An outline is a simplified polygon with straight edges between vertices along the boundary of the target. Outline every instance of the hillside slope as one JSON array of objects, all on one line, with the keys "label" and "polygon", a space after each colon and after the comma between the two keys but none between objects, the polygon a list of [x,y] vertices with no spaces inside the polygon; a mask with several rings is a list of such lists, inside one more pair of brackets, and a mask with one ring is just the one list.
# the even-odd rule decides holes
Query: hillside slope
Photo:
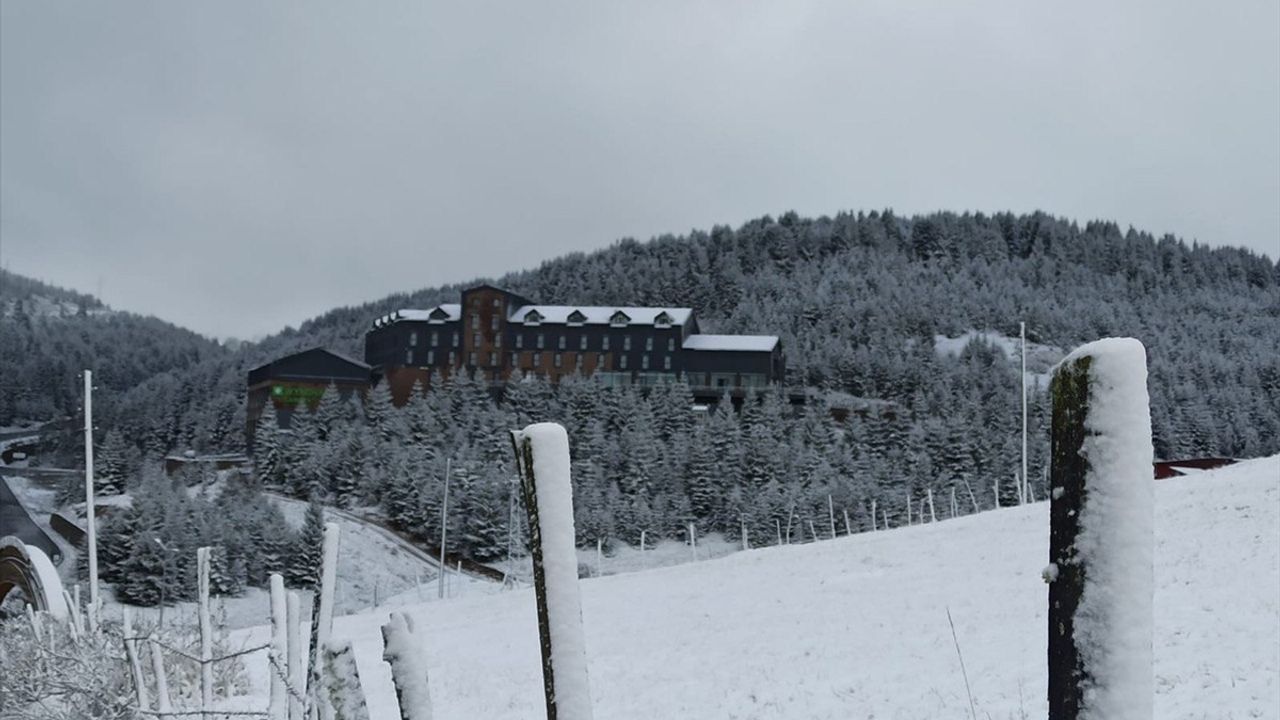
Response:
[{"label": "hillside slope", "polygon": [[[1016,336],[1019,320],[1026,320],[1031,341],[1067,349],[1104,336],[1135,336],[1149,348],[1155,443],[1159,457],[1206,455],[1256,456],[1280,451],[1280,268],[1273,260],[1236,248],[1211,249],[1102,222],[1078,223],[1041,214],[936,214],[904,218],[887,211],[802,219],[793,213],[752,220],[735,229],[723,226],[640,242],[625,240],[598,252],[565,256],[492,281],[541,302],[687,305],[697,309],[705,331],[777,333],[783,339],[791,381],[895,402],[912,417],[901,435],[928,431],[928,422],[988,429],[994,438],[1015,435],[1019,410],[1016,394],[1001,389],[1017,377],[1013,362],[980,369],[963,354],[939,358],[928,348],[935,336],[956,337],[973,330]],[[320,344],[359,357],[370,319],[395,309],[456,302],[461,284],[395,295],[360,306],[340,308],[270,338],[241,353],[155,379],[126,397],[130,435],[211,445],[210,439],[190,430],[242,398],[244,372],[253,365],[290,351]],[[985,451],[1000,456],[1015,448],[995,446]],[[1043,408],[1033,404],[1034,420],[1043,421]]]},{"label": "hillside slope", "polygon": [[108,420],[115,401],[125,392],[158,374],[185,370],[206,359],[221,358],[228,353],[216,343],[190,331],[155,318],[112,310],[95,298],[0,270],[0,427],[19,421],[39,421],[77,414],[81,399],[80,372],[87,367],[95,371],[95,384],[102,392],[98,399],[103,418]]},{"label": "hillside slope", "polygon": [[[882,718],[927,720],[968,717],[968,700],[946,614],[952,615],[979,716],[1002,720],[1045,715],[1046,589],[1039,575],[1047,559],[1047,504],[1041,503],[926,525],[859,535],[814,544],[757,550],[701,563],[581,582],[595,716],[603,718]],[[1157,484],[1155,649],[1156,716],[1165,720],[1272,718],[1280,702],[1280,463],[1278,456]],[[424,628],[433,702],[440,718],[535,718],[541,710],[541,681],[533,595],[524,590],[410,608],[417,625]],[[334,635],[354,641],[373,720],[394,720],[389,674],[380,657],[379,628],[386,611],[338,618]],[[250,661],[257,691],[265,692],[265,659]],[[264,627],[239,635],[246,644],[265,639]]]}]

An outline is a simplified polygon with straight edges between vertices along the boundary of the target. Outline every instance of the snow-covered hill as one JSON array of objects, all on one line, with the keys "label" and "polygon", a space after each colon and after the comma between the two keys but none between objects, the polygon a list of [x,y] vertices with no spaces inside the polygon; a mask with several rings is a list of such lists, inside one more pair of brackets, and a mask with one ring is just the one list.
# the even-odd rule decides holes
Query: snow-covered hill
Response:
[{"label": "snow-covered hill", "polygon": [[[1047,559],[1047,504],[1041,503],[932,524],[854,536],[810,545],[762,549],[695,564],[582,581],[592,695],[599,718],[828,718],[925,719],[969,717],[968,699],[947,616],[951,613],[979,717],[1001,720],[1045,716],[1046,589],[1039,575]],[[1280,695],[1280,455],[1157,484],[1157,545],[1155,643],[1157,718],[1276,718]],[[426,635],[433,703],[440,718],[525,718],[541,716],[541,680],[532,591],[528,589],[409,608]],[[353,639],[373,720],[394,720],[389,672],[380,661],[380,626],[385,610],[337,619],[334,635]],[[261,693],[266,681],[265,660],[255,656],[250,668]],[[265,639],[264,627],[240,635],[247,643]]]}]

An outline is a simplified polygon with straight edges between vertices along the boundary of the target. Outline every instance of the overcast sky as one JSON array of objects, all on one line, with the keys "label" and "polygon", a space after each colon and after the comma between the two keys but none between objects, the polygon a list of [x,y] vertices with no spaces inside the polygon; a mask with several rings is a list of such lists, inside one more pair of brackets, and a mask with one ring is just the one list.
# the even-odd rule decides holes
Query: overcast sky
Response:
[{"label": "overcast sky", "polygon": [[1154,232],[1280,255],[1280,2],[1227,2],[866,1],[758,2],[403,3],[167,2],[54,3],[5,0],[0,9],[0,259],[10,270],[100,295],[116,308],[151,313],[210,335],[250,337],[278,330],[329,309],[407,290],[528,267],[567,251],[600,248],[623,236],[644,238],[795,209],[810,216],[852,209],[1027,211],[1038,209],[1082,220],[1106,218]]}]

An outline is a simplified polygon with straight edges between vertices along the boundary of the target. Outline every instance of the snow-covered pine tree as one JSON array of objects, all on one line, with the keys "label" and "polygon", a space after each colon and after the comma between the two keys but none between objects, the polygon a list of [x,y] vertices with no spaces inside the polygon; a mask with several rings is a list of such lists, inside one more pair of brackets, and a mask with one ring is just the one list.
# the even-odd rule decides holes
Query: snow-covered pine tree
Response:
[{"label": "snow-covered pine tree", "polygon": [[313,496],[309,502],[302,526],[295,541],[293,550],[286,564],[285,580],[294,587],[303,588],[313,588],[318,584],[321,564],[325,522],[323,508],[317,496]]}]

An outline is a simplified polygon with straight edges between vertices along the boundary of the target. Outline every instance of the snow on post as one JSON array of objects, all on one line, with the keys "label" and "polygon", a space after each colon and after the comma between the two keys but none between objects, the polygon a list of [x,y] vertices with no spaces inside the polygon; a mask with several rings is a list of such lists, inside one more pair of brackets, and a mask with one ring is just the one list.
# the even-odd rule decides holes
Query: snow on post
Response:
[{"label": "snow on post", "polygon": [[202,712],[207,713],[212,709],[213,699],[212,634],[210,611],[210,547],[199,547],[197,551],[197,574],[201,678],[200,683]]},{"label": "snow on post", "polygon": [[[313,686],[318,687],[324,678],[325,649],[328,643],[332,627],[337,561],[340,536],[340,528],[337,523],[327,522],[324,529],[321,577],[317,595],[312,631],[312,662],[311,673]],[[314,707],[323,703],[313,703],[312,718],[316,717],[316,711]]]},{"label": "snow on post", "polygon": [[145,713],[151,710],[147,685],[144,676],[137,644],[134,634],[132,608],[127,605],[122,605],[122,625],[123,641],[126,653],[126,658],[129,663],[139,711]]},{"label": "snow on post", "polygon": [[282,576],[273,572],[270,576],[271,626],[270,671],[269,717],[273,720],[287,720],[288,712],[288,702],[286,687],[288,660],[288,619],[286,593]]},{"label": "snow on post", "polygon": [[351,643],[347,640],[337,641],[330,640],[323,647],[323,666],[324,678],[321,684],[324,692],[320,700],[320,715],[325,720],[369,720],[366,700],[361,685]]},{"label": "snow on post", "polygon": [[305,694],[308,674],[306,664],[306,645],[309,633],[302,618],[301,601],[299,593],[290,591],[286,597],[287,655],[287,672],[288,714],[289,720],[304,720],[303,698]]},{"label": "snow on post", "polygon": [[554,423],[539,423],[511,433],[529,523],[542,657],[547,720],[591,720],[592,714],[578,579],[568,437],[564,427]]},{"label": "snow on post", "polygon": [[1125,338],[1102,340],[1079,347],[1055,368],[1050,389],[1052,399],[1050,564],[1043,574],[1049,585],[1048,637],[1048,692],[1050,720],[1150,720],[1153,716],[1153,456],[1145,349],[1138,340]]},{"label": "snow on post", "polygon": [[99,603],[99,585],[98,562],[96,542],[96,513],[94,487],[94,460],[92,394],[93,387],[91,370],[86,369],[83,374],[84,390],[84,427],[85,473],[87,559],[88,563],[90,602],[88,610],[89,629],[91,633],[97,634]]},{"label": "snow on post", "polygon": [[156,636],[150,636],[149,641],[153,669],[153,673],[156,677],[157,705],[157,716],[162,719],[172,714],[172,701],[169,693],[166,669],[163,656],[163,649]]},{"label": "snow on post", "polygon": [[383,659],[390,667],[399,708],[401,720],[431,720],[432,714],[426,658],[423,650],[425,640],[416,636],[412,618],[403,613],[391,613],[387,624],[380,626],[384,644]]}]

